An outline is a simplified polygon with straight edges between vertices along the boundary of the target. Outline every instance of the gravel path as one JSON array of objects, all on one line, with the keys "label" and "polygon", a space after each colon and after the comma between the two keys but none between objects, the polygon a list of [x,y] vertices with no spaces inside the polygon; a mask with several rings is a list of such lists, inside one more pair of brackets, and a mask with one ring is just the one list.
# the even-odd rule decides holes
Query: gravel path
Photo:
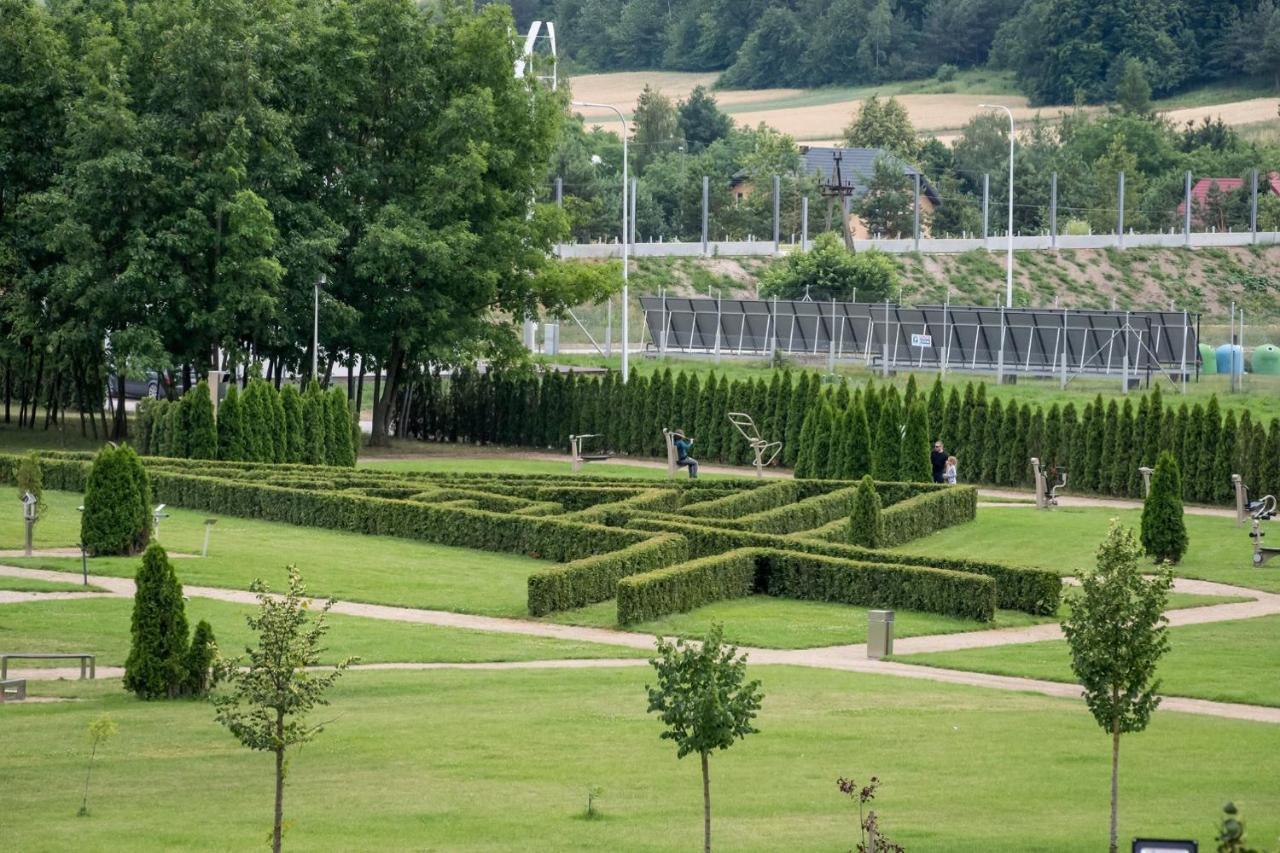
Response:
[{"label": "gravel path", "polygon": [[[740,647],[755,663],[798,666],[894,676],[1076,699],[1080,693],[1078,685],[944,669],[899,662],[866,659],[866,645],[854,644],[811,649],[787,650]],[[337,601],[330,612],[376,619],[648,649],[653,648],[653,635],[590,627],[563,625],[521,619],[488,617],[441,611]],[[1209,582],[1175,580],[1175,590],[1199,594],[1250,596],[1252,601],[1170,611],[1171,626],[1251,618],[1280,613],[1280,595]],[[1062,631],[1056,623],[1035,626],[902,639],[895,642],[896,654],[953,650],[1059,639]],[[471,664],[451,663],[367,664],[360,669],[543,669],[608,667],[645,665],[644,659],[614,660],[561,660]],[[1189,713],[1280,724],[1280,708],[1165,697],[1163,708]],[[251,605],[257,600],[252,592],[186,585],[185,595]],[[132,579],[90,575],[90,582],[108,591],[97,595],[133,597]],[[0,575],[45,580],[65,580],[65,573],[0,566]],[[79,669],[50,669],[14,670],[14,676],[35,679],[78,677]],[[97,667],[102,678],[119,677],[123,672],[117,667]],[[40,596],[51,600],[67,593],[50,593]]]}]

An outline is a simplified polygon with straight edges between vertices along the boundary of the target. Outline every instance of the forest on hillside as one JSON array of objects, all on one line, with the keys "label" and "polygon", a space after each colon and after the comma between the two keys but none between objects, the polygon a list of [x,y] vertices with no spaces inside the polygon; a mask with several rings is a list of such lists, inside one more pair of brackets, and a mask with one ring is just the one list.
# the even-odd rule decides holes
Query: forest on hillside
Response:
[{"label": "forest on hillside", "polygon": [[1280,10],[1274,0],[509,0],[520,26],[532,20],[554,20],[560,56],[581,72],[650,69],[721,72],[719,83],[725,87],[750,88],[858,85],[951,74],[954,69],[984,66],[1012,70],[1033,104],[1111,101],[1128,59],[1141,61],[1154,96],[1160,97],[1194,85],[1244,75],[1280,80]]}]

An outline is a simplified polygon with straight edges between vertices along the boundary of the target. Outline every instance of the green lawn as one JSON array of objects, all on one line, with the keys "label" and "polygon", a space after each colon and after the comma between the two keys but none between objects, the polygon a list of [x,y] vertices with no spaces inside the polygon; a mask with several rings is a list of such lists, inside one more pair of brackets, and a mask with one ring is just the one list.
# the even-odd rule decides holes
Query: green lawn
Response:
[{"label": "green lawn", "polygon": [[0,575],[0,590],[9,591],[36,592],[100,592],[102,588],[92,585],[86,586],[79,582],[71,582],[49,581],[34,579],[9,577]]},{"label": "green lawn", "polygon": [[[212,530],[209,557],[172,560],[183,583],[244,589],[258,576],[277,588],[285,587],[287,563],[297,563],[313,594],[347,600],[383,603],[493,615],[516,616],[526,615],[527,577],[547,562],[518,555],[471,550],[402,539],[371,536],[221,516]],[[36,547],[74,546],[78,540],[80,495],[47,490],[48,515],[36,527]],[[160,541],[170,551],[199,554],[203,539],[205,513],[170,508],[171,517],[162,521]],[[89,561],[90,573],[128,577],[135,575],[139,558],[94,558]],[[22,519],[15,513],[0,513],[0,549],[21,546]],[[80,572],[80,558],[6,558],[14,565]],[[17,506],[15,489],[0,489],[0,501]]]},{"label": "green lawn", "polygon": [[[583,658],[643,657],[646,652],[605,645],[474,631],[333,614],[327,618],[331,627],[322,661],[329,662],[356,655],[364,662],[464,662]],[[97,653],[99,665],[123,665],[129,649],[132,600],[124,598],[99,598],[0,605],[0,651],[80,651]],[[186,604],[187,619],[192,628],[201,619],[209,620],[224,655],[238,655],[253,638],[244,620],[255,607],[192,597]],[[22,662],[23,667],[36,665]]]},{"label": "green lawn", "polygon": [[[978,559],[990,559],[1051,569],[1065,575],[1075,575],[1094,565],[1097,545],[1101,542],[1112,516],[1135,529],[1140,527],[1141,511],[1100,508],[1061,508],[1048,512],[1017,508],[979,508],[976,520],[911,542],[898,550],[906,553],[962,555]],[[1173,572],[1179,576],[1213,581],[1280,593],[1280,565],[1274,562],[1260,569],[1251,564],[1252,546],[1245,527],[1237,527],[1233,518],[1186,515],[1190,547],[1186,555]],[[1272,525],[1272,538],[1280,537],[1280,525]]]},{"label": "green lawn", "polygon": [[[1159,667],[1163,693],[1214,700],[1280,706],[1280,615],[1252,619],[1170,628],[1171,649]],[[901,656],[897,659],[910,663],[1068,682],[1075,682],[1069,663],[1070,655],[1065,640],[990,648]]]},{"label": "green lawn", "polygon": [[[679,761],[656,720],[644,712],[648,668],[577,671],[350,673],[340,680],[331,705],[314,716],[328,722],[319,740],[292,755],[285,800],[289,848],[310,850],[589,851],[689,851],[701,842],[701,803],[697,759]],[[854,845],[856,810],[835,788],[838,775],[884,780],[875,804],[884,830],[910,850],[1093,852],[1106,845],[1110,743],[1078,702],[889,678],[778,667],[756,667],[766,695],[757,733],[711,760],[716,849],[737,851],[845,850]],[[37,685],[80,702],[1,706],[6,745],[0,756],[5,795],[6,846],[17,851],[259,848],[271,823],[270,757],[243,749],[218,725],[204,702],[137,702],[111,682]],[[1146,733],[1124,737],[1121,761],[1121,836],[1188,837],[1208,846],[1220,804],[1229,798],[1243,807],[1251,836],[1263,843],[1280,833],[1280,787],[1273,764],[1276,727],[1160,711]],[[98,750],[88,818],[76,818],[87,755],[86,725],[105,711],[119,723],[119,735]],[[582,820],[588,786],[603,787],[601,820]]]}]

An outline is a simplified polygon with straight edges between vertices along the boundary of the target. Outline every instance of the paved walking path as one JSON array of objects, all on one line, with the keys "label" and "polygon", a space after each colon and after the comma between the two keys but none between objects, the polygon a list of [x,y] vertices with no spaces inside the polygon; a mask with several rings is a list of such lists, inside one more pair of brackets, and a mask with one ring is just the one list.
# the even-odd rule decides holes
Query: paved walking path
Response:
[{"label": "paved walking path", "polygon": [[[787,650],[740,647],[755,663],[798,666],[914,678],[945,683],[1042,694],[1048,696],[1078,699],[1081,691],[1077,685],[867,659],[864,644],[809,649]],[[653,648],[654,636],[647,634],[509,618],[486,617],[452,612],[337,601],[330,612],[361,617],[501,633],[536,636],[645,649]],[[1280,613],[1280,595],[1203,581],[1177,581],[1174,589],[1201,594],[1253,596],[1253,601],[1171,611],[1170,623],[1176,625],[1249,618]],[[1062,636],[1058,624],[903,639],[895,642],[895,652],[903,654],[1051,640]],[[369,664],[360,668],[397,669],[540,669],[633,666],[644,665],[644,659],[615,660],[559,660],[466,664],[459,663]],[[1188,713],[1280,724],[1280,708],[1167,697],[1163,707]],[[256,596],[250,592],[221,588],[184,586],[185,595],[244,604],[256,603]],[[132,579],[91,575],[89,582],[108,591],[98,594],[132,598],[134,586]],[[66,573],[0,566],[0,575],[45,580],[65,580]],[[17,677],[38,678],[78,677],[78,670],[34,669],[15,673]],[[122,672],[117,667],[98,667],[101,677],[118,677]]]}]

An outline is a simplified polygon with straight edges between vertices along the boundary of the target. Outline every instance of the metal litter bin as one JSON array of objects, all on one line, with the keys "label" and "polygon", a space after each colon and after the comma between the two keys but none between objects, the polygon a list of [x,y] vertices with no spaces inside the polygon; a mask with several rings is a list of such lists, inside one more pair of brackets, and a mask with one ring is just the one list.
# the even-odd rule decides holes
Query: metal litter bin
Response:
[{"label": "metal litter bin", "polygon": [[871,610],[868,614],[868,630],[867,657],[871,659],[880,659],[893,654],[893,633],[894,611],[890,610]]}]

